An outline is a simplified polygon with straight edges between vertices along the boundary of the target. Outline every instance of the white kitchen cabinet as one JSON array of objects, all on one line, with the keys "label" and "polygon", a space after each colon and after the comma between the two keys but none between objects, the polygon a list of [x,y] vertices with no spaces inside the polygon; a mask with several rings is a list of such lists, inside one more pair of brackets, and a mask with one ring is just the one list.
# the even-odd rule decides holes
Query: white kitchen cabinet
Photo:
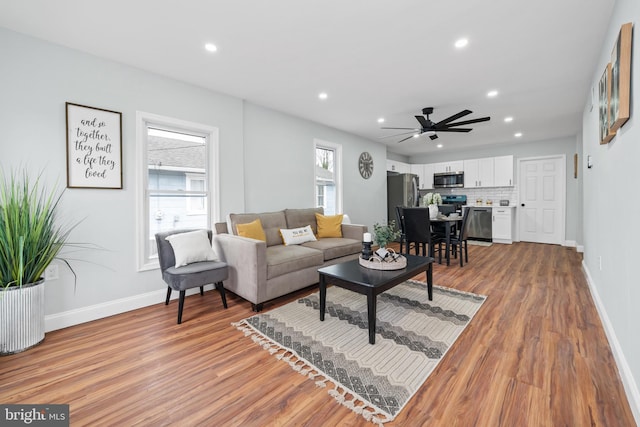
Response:
[{"label": "white kitchen cabinet", "polygon": [[410,166],[409,164],[393,160],[387,159],[387,171],[390,171],[400,173],[410,173]]},{"label": "white kitchen cabinet", "polygon": [[419,188],[421,189],[425,188],[424,186],[425,182],[424,171],[424,165],[422,164],[410,164],[410,173],[413,174],[417,175],[419,180]]},{"label": "white kitchen cabinet", "polygon": [[509,187],[514,186],[513,158],[512,154],[507,156],[494,157],[494,186],[499,187]]},{"label": "white kitchen cabinet", "polygon": [[494,158],[483,158],[481,159],[472,159],[464,161],[464,184],[465,188],[473,188],[494,187]]},{"label": "white kitchen cabinet", "polygon": [[424,164],[424,183],[421,182],[421,188],[429,190],[429,189],[433,189],[433,176],[435,172],[436,167],[435,169],[436,164]]},{"label": "white kitchen cabinet", "polygon": [[513,211],[514,207],[492,207],[492,239],[494,243],[502,243],[511,244],[513,241],[512,232],[513,234],[513,222],[514,218]]},{"label": "white kitchen cabinet", "polygon": [[460,172],[464,170],[464,165],[463,161],[450,161],[446,162],[434,163],[435,168],[434,173],[456,172]]}]

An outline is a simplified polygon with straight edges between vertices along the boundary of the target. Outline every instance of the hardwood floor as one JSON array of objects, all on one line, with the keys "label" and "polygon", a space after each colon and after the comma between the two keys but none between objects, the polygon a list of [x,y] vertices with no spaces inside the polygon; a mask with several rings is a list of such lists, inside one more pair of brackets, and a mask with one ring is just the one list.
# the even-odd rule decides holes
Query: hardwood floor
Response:
[{"label": "hardwood floor", "polygon": [[[70,403],[71,426],[372,426],[360,416],[337,403],[326,391],[262,349],[230,324],[252,315],[250,304],[228,292],[229,309],[223,310],[218,291],[187,297],[182,325],[176,325],[177,301],[153,306],[49,333],[42,344],[22,354],[0,357],[0,403]],[[411,401],[388,426],[635,426],[634,420],[607,341],[581,269],[581,255],[571,248],[524,243],[511,245],[469,246],[470,263],[461,268],[456,264],[434,266],[434,283],[489,296],[474,319]],[[315,290],[311,288],[265,305],[265,311]]]}]

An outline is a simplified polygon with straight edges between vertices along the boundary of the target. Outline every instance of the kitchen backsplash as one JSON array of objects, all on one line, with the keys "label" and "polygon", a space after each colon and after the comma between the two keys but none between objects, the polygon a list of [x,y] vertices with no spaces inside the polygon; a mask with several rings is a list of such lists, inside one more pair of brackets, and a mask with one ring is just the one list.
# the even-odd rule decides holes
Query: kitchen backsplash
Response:
[{"label": "kitchen backsplash", "polygon": [[492,188],[460,188],[431,190],[422,190],[419,192],[423,195],[429,192],[437,192],[441,194],[467,195],[467,204],[474,204],[477,199],[482,199],[484,204],[487,200],[491,200],[494,205],[498,205],[500,200],[508,200],[511,205],[517,204],[518,195],[518,191],[517,187],[494,187]]}]

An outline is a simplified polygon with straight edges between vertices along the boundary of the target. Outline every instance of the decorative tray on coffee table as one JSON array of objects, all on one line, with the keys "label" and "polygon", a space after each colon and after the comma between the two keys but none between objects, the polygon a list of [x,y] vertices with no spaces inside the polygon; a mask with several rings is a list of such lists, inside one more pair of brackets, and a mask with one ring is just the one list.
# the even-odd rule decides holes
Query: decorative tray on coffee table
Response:
[{"label": "decorative tray on coffee table", "polygon": [[407,261],[405,257],[397,253],[392,249],[380,249],[367,259],[359,257],[359,264],[366,268],[380,270],[397,270],[406,268],[407,264]]}]

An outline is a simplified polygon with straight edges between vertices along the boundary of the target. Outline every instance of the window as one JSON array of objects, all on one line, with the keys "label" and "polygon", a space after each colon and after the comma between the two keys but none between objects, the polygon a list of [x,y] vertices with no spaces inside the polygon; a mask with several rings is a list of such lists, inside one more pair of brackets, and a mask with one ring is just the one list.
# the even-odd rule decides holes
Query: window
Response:
[{"label": "window", "polygon": [[315,202],[317,207],[323,207],[326,215],[333,215],[342,212],[341,164],[341,146],[328,142],[316,140],[315,143]]},{"label": "window", "polygon": [[211,224],[218,218],[217,163],[217,132],[215,128],[139,112],[137,118],[138,172],[138,218],[139,238],[138,247],[139,269],[144,270],[157,267],[155,232],[186,228],[211,228]]},{"label": "window", "polygon": [[186,174],[186,192],[198,192],[202,194],[202,197],[190,197],[186,199],[187,203],[186,207],[187,215],[201,215],[206,213],[206,180],[204,176],[200,174],[188,173]]}]

